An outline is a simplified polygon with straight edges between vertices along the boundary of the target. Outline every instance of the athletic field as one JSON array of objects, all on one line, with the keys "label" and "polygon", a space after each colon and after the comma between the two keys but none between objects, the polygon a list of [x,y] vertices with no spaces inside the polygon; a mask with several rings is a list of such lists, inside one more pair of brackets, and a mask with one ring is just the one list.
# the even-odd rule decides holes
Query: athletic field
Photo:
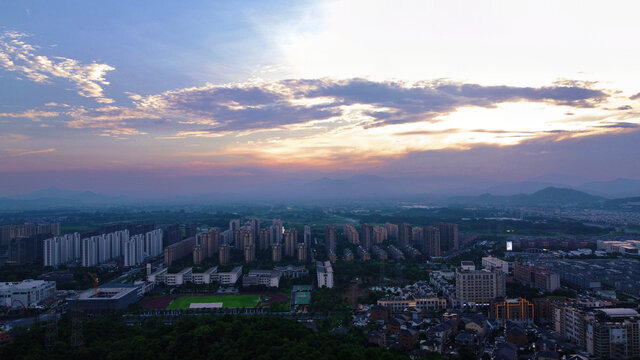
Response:
[{"label": "athletic field", "polygon": [[171,301],[167,307],[167,309],[188,309],[191,303],[222,303],[223,308],[255,308],[260,300],[260,295],[210,295],[208,296],[186,296],[177,298]]}]

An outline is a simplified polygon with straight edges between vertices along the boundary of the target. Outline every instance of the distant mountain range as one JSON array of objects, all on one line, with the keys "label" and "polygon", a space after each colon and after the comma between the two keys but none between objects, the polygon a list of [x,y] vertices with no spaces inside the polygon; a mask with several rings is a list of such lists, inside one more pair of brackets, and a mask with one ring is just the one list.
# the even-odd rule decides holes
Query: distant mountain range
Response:
[{"label": "distant mountain range", "polygon": [[161,196],[135,200],[124,196],[110,196],[88,191],[75,191],[52,187],[21,195],[0,198],[0,209],[13,211],[39,209],[99,207],[148,203],[209,203],[233,201],[260,200],[270,201],[375,199],[382,200],[418,200],[447,204],[497,206],[573,206],[593,208],[639,208],[640,198],[640,180],[626,179],[616,179],[611,181],[589,182],[571,186],[560,183],[564,181],[576,184],[584,180],[576,177],[546,176],[527,181],[498,183],[490,180],[481,180],[458,177],[437,176],[422,178],[388,178],[370,175],[358,175],[342,179],[332,179],[327,177],[310,181],[292,179],[285,183],[272,183],[259,186],[248,186],[245,191],[239,190],[234,192],[222,191],[216,193],[204,194]]},{"label": "distant mountain range", "polygon": [[465,205],[502,206],[539,206],[562,207],[591,206],[605,203],[605,198],[588,194],[588,193],[566,188],[548,187],[529,195],[523,194],[504,196],[498,196],[487,193],[479,196],[453,197],[449,199],[450,203]]},{"label": "distant mountain range", "polygon": [[0,198],[0,209],[5,210],[27,210],[38,209],[61,208],[75,208],[116,205],[123,204],[130,200],[123,196],[113,197],[99,194],[89,191],[77,191],[61,189],[54,187],[49,188],[26,194],[9,197]]}]

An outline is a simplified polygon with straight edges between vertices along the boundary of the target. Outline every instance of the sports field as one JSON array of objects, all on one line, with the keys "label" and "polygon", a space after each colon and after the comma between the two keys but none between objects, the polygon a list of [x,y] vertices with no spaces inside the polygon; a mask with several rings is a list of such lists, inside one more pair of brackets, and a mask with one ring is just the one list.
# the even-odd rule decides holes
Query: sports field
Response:
[{"label": "sports field", "polygon": [[177,298],[171,301],[167,307],[167,309],[188,309],[191,303],[223,303],[222,308],[255,308],[260,300],[260,295],[212,295],[210,296],[186,296]]}]

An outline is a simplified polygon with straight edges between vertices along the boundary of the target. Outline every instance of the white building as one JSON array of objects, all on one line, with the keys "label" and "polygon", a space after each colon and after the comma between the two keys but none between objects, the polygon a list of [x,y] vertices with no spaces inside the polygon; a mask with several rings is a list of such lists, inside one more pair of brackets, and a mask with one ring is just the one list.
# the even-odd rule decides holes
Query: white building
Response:
[{"label": "white building", "polygon": [[196,284],[210,284],[219,280],[218,279],[217,267],[215,266],[208,269],[201,273],[192,273],[192,282]]},{"label": "white building", "polygon": [[44,266],[56,266],[69,263],[74,261],[80,259],[80,235],[76,231],[76,233],[59,236],[44,240],[43,245]]},{"label": "white building", "polygon": [[33,307],[54,296],[56,289],[55,281],[32,280],[30,279],[19,282],[8,282],[0,283],[0,306],[12,307],[14,308],[23,306],[28,308]]},{"label": "white building", "polygon": [[145,254],[144,250],[145,244],[145,235],[140,234],[132,237],[124,243],[124,266],[130,267],[139,265],[143,263],[145,258]]},{"label": "white building", "polygon": [[506,274],[510,273],[509,272],[509,263],[506,261],[490,256],[486,257],[482,257],[482,264],[483,268],[490,269],[499,269]]},{"label": "white building", "polygon": [[243,287],[261,285],[268,287],[279,287],[279,282],[282,274],[278,271],[272,270],[250,270],[249,273],[243,276]]},{"label": "white building", "polygon": [[222,272],[218,273],[218,280],[221,285],[232,285],[236,283],[241,276],[242,274],[242,266],[239,266],[234,268],[229,272]]},{"label": "white building", "polygon": [[85,267],[98,266],[98,244],[97,237],[94,237],[82,239],[82,266]]},{"label": "white building", "polygon": [[154,257],[163,254],[163,248],[162,235],[163,237],[162,229],[156,229],[145,234],[144,251],[147,257]]},{"label": "white building", "polygon": [[326,287],[329,288],[334,288],[333,270],[330,261],[321,262],[316,262],[318,288]]}]

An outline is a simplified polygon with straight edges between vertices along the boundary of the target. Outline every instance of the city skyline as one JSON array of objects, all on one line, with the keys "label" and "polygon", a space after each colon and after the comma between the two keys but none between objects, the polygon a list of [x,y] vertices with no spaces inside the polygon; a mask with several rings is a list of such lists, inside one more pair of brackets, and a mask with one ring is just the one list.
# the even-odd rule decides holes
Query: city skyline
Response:
[{"label": "city skyline", "polygon": [[227,191],[235,194],[262,184],[305,182],[327,177],[340,179],[362,174],[408,181],[425,177],[464,178],[479,182],[522,181],[554,174],[597,180],[638,177],[640,165],[637,161],[640,88],[637,84],[640,47],[633,42],[640,32],[634,18],[638,4],[618,1],[604,6],[595,2],[404,2],[400,4],[333,1],[329,2],[248,2],[240,4],[173,4],[155,8],[151,2],[94,4],[75,2],[36,4],[21,2],[0,5],[0,196],[14,195],[52,186],[125,195],[191,194]]}]

